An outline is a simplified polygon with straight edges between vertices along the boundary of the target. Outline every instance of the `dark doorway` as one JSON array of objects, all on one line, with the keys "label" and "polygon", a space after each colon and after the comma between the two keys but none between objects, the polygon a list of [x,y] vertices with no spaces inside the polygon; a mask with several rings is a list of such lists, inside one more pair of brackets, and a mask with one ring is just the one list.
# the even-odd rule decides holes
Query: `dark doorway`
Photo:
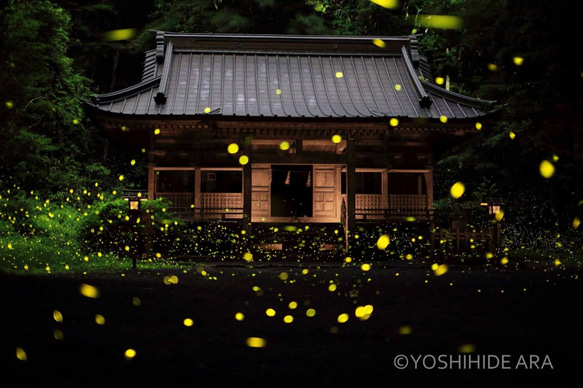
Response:
[{"label": "dark doorway", "polygon": [[271,217],[312,217],[313,206],[312,181],[313,177],[312,166],[296,165],[272,165],[271,194]]}]

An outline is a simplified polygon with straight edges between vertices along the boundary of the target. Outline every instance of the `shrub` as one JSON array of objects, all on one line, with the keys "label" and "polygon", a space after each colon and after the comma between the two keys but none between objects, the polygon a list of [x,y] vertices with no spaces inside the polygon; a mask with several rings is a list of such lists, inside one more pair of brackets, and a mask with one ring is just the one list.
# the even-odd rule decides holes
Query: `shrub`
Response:
[{"label": "shrub", "polygon": [[[97,202],[83,220],[79,236],[80,240],[84,247],[90,251],[108,253],[120,256],[126,256],[135,250],[144,253],[144,244],[154,244],[157,240],[171,238],[173,229],[181,224],[179,220],[173,214],[166,211],[169,203],[162,199],[143,201],[141,205],[141,214],[129,215],[127,202],[122,197],[113,200]],[[143,237],[139,240],[135,239],[138,234]]]}]

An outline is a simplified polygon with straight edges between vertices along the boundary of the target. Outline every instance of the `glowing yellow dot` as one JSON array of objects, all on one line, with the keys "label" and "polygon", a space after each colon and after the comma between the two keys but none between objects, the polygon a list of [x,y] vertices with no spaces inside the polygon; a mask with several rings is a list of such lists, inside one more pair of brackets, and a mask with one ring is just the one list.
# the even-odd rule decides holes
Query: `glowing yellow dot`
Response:
[{"label": "glowing yellow dot", "polygon": [[5,105],[7,109],[12,109],[14,107],[14,103],[11,101],[7,101],[6,100]]},{"label": "glowing yellow dot", "polygon": [[391,118],[389,122],[389,123],[392,127],[396,127],[399,123],[399,120],[396,118]]},{"label": "glowing yellow dot", "polygon": [[445,81],[446,80],[442,77],[436,77],[435,80],[436,84],[441,85],[443,85]]},{"label": "glowing yellow dot", "polygon": [[130,348],[124,352],[124,356],[126,360],[132,360],[136,355],[137,354],[135,350]]},{"label": "glowing yellow dot", "polygon": [[235,319],[238,321],[243,321],[245,317],[245,315],[243,313],[239,312],[238,311],[235,315]]},{"label": "glowing yellow dot", "polygon": [[388,235],[384,234],[382,235],[381,235],[377,241],[376,245],[379,250],[385,250],[388,246],[390,242],[390,239]]},{"label": "glowing yellow dot", "polygon": [[106,323],[104,316],[100,314],[98,314],[95,316],[95,320],[96,324],[101,325],[105,325],[105,321]]},{"label": "glowing yellow dot", "polygon": [[333,135],[331,139],[333,143],[337,144],[341,142],[342,141],[342,137],[340,135],[336,134],[337,135]]},{"label": "glowing yellow dot", "polygon": [[371,267],[371,265],[367,263],[363,263],[361,266],[361,270],[367,272],[365,271],[369,271]]},{"label": "glowing yellow dot", "polygon": [[450,195],[454,198],[456,199],[461,197],[464,193],[465,192],[465,188],[464,184],[460,182],[456,182],[455,184],[451,186],[450,191]]},{"label": "glowing yellow dot", "polygon": [[306,316],[309,317],[313,317],[317,314],[316,313],[315,309],[311,308],[310,308],[306,310]]},{"label": "glowing yellow dot", "polygon": [[124,175],[119,175],[118,179],[120,180],[118,181],[123,181],[124,179]]},{"label": "glowing yellow dot", "polygon": [[264,338],[256,337],[250,337],[246,339],[246,344],[248,347],[257,348],[263,348],[263,347],[267,346],[267,342]]},{"label": "glowing yellow dot", "polygon": [[524,58],[517,56],[516,55],[513,59],[513,63],[517,66],[521,66],[524,62]]},{"label": "glowing yellow dot", "polygon": [[287,272],[283,272],[279,274],[279,278],[282,280],[287,280],[289,276]]},{"label": "glowing yellow dot", "polygon": [[552,158],[553,162],[557,162],[559,161],[559,157],[557,155],[553,154]]},{"label": "glowing yellow dot", "polygon": [[410,254],[407,254],[405,258],[407,259],[405,260],[411,260],[413,259],[413,255],[409,253]]},{"label": "glowing yellow dot", "polygon": [[423,27],[431,28],[448,29],[460,29],[463,24],[463,19],[459,17],[455,16],[443,15],[421,15],[418,19],[419,25]]},{"label": "glowing yellow dot", "polygon": [[367,320],[371,315],[373,311],[373,306],[371,305],[368,305],[364,306],[360,306],[356,307],[355,311],[355,315],[358,319],[363,320]]},{"label": "glowing yellow dot", "polygon": [[328,289],[330,292],[334,292],[337,288],[336,284],[330,284],[328,288]]},{"label": "glowing yellow dot", "polygon": [[339,71],[335,73],[336,78],[343,78],[343,73]]},{"label": "glowing yellow dot", "polygon": [[227,150],[229,154],[236,154],[239,150],[239,145],[235,143],[232,143],[228,145]]},{"label": "glowing yellow dot", "polygon": [[61,312],[57,310],[54,310],[53,313],[53,317],[56,322],[63,322],[63,317]]},{"label": "glowing yellow dot", "polygon": [[241,155],[239,159],[239,164],[244,165],[248,164],[249,160],[249,157],[246,155]]},{"label": "glowing yellow dot", "polygon": [[297,308],[298,304],[296,301],[293,301],[289,303],[288,306],[289,309],[293,309],[292,310]]},{"label": "glowing yellow dot", "polygon": [[13,249],[13,247],[11,243],[8,243],[7,246],[8,249],[11,250]]},{"label": "glowing yellow dot", "polygon": [[437,276],[441,276],[447,272],[448,270],[448,266],[445,264],[437,265],[437,267],[436,268],[434,263],[434,266],[431,267],[434,268],[434,274]]},{"label": "glowing yellow dot", "polygon": [[547,160],[543,160],[540,164],[539,168],[541,176],[548,179],[552,177],[555,171],[555,167],[554,166],[551,162]]},{"label": "glowing yellow dot", "polygon": [[352,258],[351,257],[347,257],[343,260],[347,263],[351,263],[352,262]]},{"label": "glowing yellow dot", "polygon": [[495,215],[495,217],[496,221],[500,222],[504,216],[504,214],[505,214],[503,210],[499,210]]},{"label": "glowing yellow dot", "polygon": [[376,38],[378,39],[373,39],[372,43],[381,48],[385,48],[386,47],[386,43],[381,39]]},{"label": "glowing yellow dot", "polygon": [[559,266],[563,263],[559,260],[561,259],[556,258],[558,259],[555,259],[554,264],[555,266]]},{"label": "glowing yellow dot", "polygon": [[141,299],[138,297],[133,297],[132,300],[132,304],[135,306],[140,306],[141,304]]},{"label": "glowing yellow dot", "polygon": [[285,141],[283,141],[282,143],[281,141],[279,148],[284,151],[289,150],[290,146],[289,142]]},{"label": "glowing yellow dot", "polygon": [[503,257],[500,261],[501,264],[504,265],[508,264],[509,260],[507,257]]},{"label": "glowing yellow dot", "polygon": [[26,353],[22,348],[18,347],[16,349],[16,357],[21,361],[27,361],[27,355]]},{"label": "glowing yellow dot", "polygon": [[292,323],[294,319],[292,315],[286,315],[283,319],[284,322],[287,323]]},{"label": "glowing yellow dot", "polygon": [[337,322],[339,323],[343,323],[347,322],[349,318],[349,314],[345,313],[341,314],[337,317]]},{"label": "glowing yellow dot", "polygon": [[400,91],[402,88],[400,84],[395,84],[395,85],[394,87],[396,91]]},{"label": "glowing yellow dot", "polygon": [[81,284],[79,288],[79,291],[82,295],[86,297],[96,299],[94,298],[99,298],[100,294],[99,289],[91,285],[87,284]]},{"label": "glowing yellow dot", "polygon": [[580,226],[581,222],[581,220],[577,217],[575,217],[572,222],[572,226],[575,230],[576,229]]},{"label": "glowing yellow dot", "polygon": [[249,253],[251,252],[247,252],[245,253],[244,253],[243,257],[245,261],[249,262],[253,260],[253,254]]},{"label": "glowing yellow dot", "polygon": [[482,123],[478,122],[476,122],[475,127],[477,130],[481,130],[483,127]]},{"label": "glowing yellow dot", "polygon": [[447,123],[448,119],[446,116],[442,115],[441,114],[440,119],[439,117],[440,122],[445,123]]},{"label": "glowing yellow dot", "polygon": [[211,108],[209,107],[207,107],[204,109],[204,113],[207,114],[211,112]]},{"label": "glowing yellow dot", "polygon": [[72,120],[72,122],[74,125],[78,125],[80,123],[79,119],[76,119],[76,118]]},{"label": "glowing yellow dot", "polygon": [[154,134],[156,135],[159,135],[161,131],[159,128],[157,128],[154,130]]},{"label": "glowing yellow dot", "polygon": [[138,29],[134,28],[129,28],[125,29],[121,29],[111,30],[104,33],[104,39],[108,41],[113,41],[128,40],[134,37],[138,34]]},{"label": "glowing yellow dot", "polygon": [[516,134],[512,131],[510,131],[509,134],[509,138],[513,140],[516,138]]},{"label": "glowing yellow dot", "polygon": [[278,95],[281,95],[282,93],[281,89],[276,89],[275,93]]},{"label": "glowing yellow dot", "polygon": [[133,160],[132,159],[130,163],[133,167],[136,163],[136,160],[134,159]]},{"label": "glowing yellow dot", "polygon": [[268,308],[265,312],[266,315],[270,317],[272,317],[276,315],[276,311],[274,309],[270,308]]},{"label": "glowing yellow dot", "polygon": [[189,327],[193,326],[193,322],[194,323],[192,319],[188,318],[184,319],[183,322],[184,326]]},{"label": "glowing yellow dot", "polygon": [[398,333],[401,335],[409,335],[412,333],[412,329],[411,326],[407,325],[405,325],[400,327],[399,326]]},{"label": "glowing yellow dot", "polygon": [[490,63],[487,66],[488,70],[492,71],[496,71],[498,70],[498,66],[496,64]]},{"label": "glowing yellow dot", "polygon": [[385,8],[391,9],[398,8],[399,6],[399,0],[369,0],[373,3]]},{"label": "glowing yellow dot", "polygon": [[53,335],[56,341],[62,341],[64,339],[64,335],[62,331],[60,329],[56,329],[53,331]]},{"label": "glowing yellow dot", "polygon": [[475,345],[473,344],[467,343],[469,344],[463,344],[458,347],[458,352],[461,353],[474,353],[475,351]]}]

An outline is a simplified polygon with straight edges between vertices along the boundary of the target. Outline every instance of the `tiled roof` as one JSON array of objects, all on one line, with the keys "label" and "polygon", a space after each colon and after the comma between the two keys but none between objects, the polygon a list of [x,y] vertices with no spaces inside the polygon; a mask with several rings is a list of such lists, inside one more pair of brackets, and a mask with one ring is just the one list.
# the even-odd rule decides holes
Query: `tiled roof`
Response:
[{"label": "tiled roof", "polygon": [[211,34],[183,34],[158,32],[157,48],[147,52],[141,83],[123,90],[94,96],[89,104],[98,110],[122,115],[187,116],[212,115],[236,117],[345,118],[378,118],[387,117],[467,119],[483,116],[484,101],[452,93],[423,79],[415,36],[379,38],[385,43],[375,46],[372,37],[338,36],[311,36]]}]

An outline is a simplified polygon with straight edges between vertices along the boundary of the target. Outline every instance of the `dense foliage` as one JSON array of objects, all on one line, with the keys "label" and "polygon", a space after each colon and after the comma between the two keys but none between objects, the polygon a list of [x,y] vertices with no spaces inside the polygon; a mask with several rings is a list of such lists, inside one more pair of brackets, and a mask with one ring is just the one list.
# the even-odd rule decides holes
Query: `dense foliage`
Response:
[{"label": "dense foliage", "polygon": [[[516,246],[564,247],[581,250],[578,221],[583,217],[582,116],[583,100],[580,94],[583,78],[580,63],[574,60],[581,8],[574,0],[546,0],[531,2],[524,0],[316,0],[296,1],[274,0],[148,0],[137,3],[132,0],[105,0],[93,3],[77,0],[4,0],[0,13],[0,191],[3,199],[0,217],[1,247],[4,252],[33,239],[56,244],[65,253],[84,258],[83,249],[99,249],[99,239],[93,241],[89,233],[122,208],[119,194],[124,186],[143,186],[145,175],[144,153],[133,154],[107,141],[85,117],[80,100],[94,92],[106,92],[133,84],[139,79],[143,50],[153,45],[152,29],[199,32],[391,35],[423,34],[419,46],[432,64],[433,75],[447,80],[453,91],[497,101],[496,119],[470,140],[452,149],[448,146],[438,150],[435,173],[436,197],[441,208],[463,201],[475,205],[488,196],[502,196],[507,205],[505,218],[508,241]],[[467,194],[454,202],[448,190],[455,181],[465,182]],[[453,16],[453,24],[433,25],[427,22],[429,14]],[[543,178],[538,168],[544,159],[554,165],[554,175]],[[121,38],[111,37],[108,30],[129,29]],[[107,232],[116,246],[127,246],[116,240],[114,226]],[[72,205],[71,200],[84,191],[95,195],[81,195],[81,204]],[[98,213],[86,212],[91,205]]]}]

